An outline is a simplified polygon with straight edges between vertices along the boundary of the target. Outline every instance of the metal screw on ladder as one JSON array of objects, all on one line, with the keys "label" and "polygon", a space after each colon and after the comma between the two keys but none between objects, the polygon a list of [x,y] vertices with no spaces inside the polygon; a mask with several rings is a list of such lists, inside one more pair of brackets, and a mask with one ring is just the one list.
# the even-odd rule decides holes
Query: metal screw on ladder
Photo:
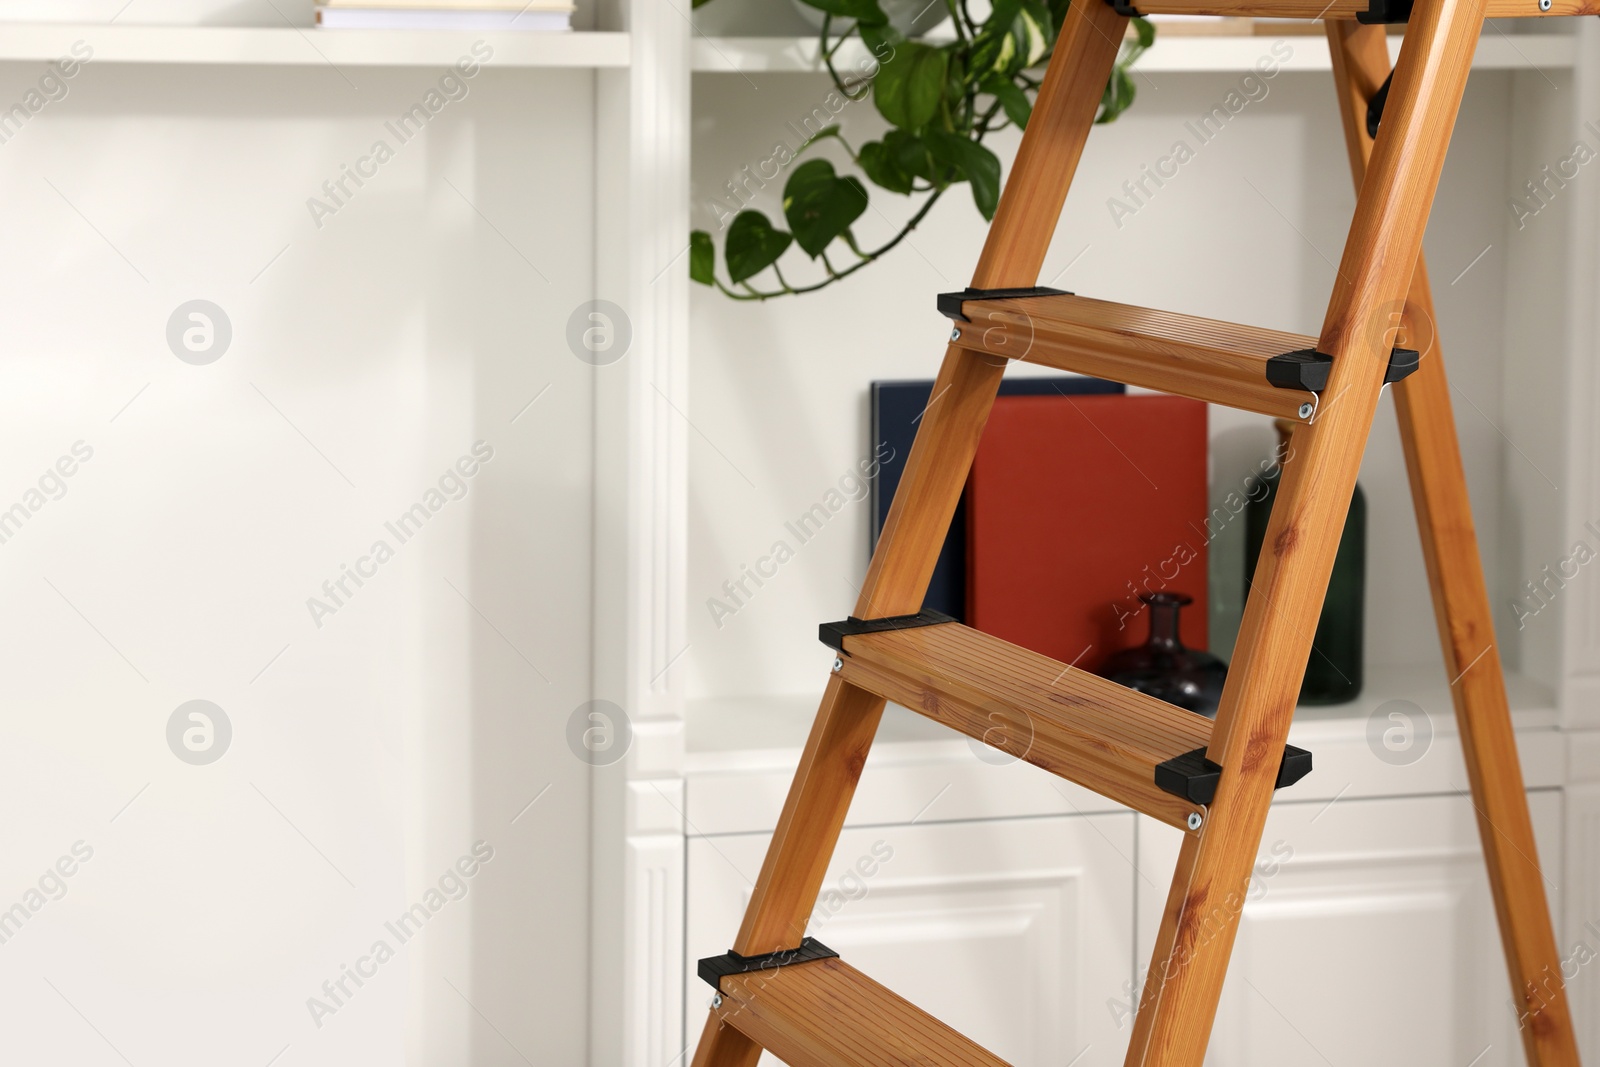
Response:
[{"label": "metal screw on ladder", "polygon": [[1538,5],[1541,12],[1546,12],[1550,10],[1552,6],[1552,0],[1540,0]]},{"label": "metal screw on ladder", "polygon": [[959,327],[952,329],[950,340],[953,341],[959,340],[960,336],[961,336]]},{"label": "metal screw on ladder", "polygon": [[843,666],[842,658],[836,657],[833,663],[832,670],[835,673],[841,671]]},{"label": "metal screw on ladder", "polygon": [[1307,402],[1301,405],[1298,410],[1298,416],[1303,419],[1310,418],[1315,409],[1313,403]]},{"label": "metal screw on ladder", "polygon": [[711,1005],[713,1009],[720,1008],[723,1000],[721,993],[717,993],[712,997]]},{"label": "metal screw on ladder", "polygon": [[1199,812],[1191,812],[1187,819],[1187,826],[1191,831],[1198,830],[1201,826],[1203,822],[1203,818]]}]

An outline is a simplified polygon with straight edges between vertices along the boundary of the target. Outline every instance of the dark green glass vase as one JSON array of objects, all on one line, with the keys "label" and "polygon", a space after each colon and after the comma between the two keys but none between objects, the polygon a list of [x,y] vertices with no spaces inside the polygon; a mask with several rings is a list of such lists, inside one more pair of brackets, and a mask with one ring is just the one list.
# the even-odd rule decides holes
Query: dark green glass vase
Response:
[{"label": "dark green glass vase", "polygon": [[[1358,484],[1354,491],[1298,700],[1306,705],[1327,705],[1349,702],[1357,698],[1362,688],[1366,507],[1365,496]],[[1277,466],[1263,480],[1267,488],[1251,493],[1246,512],[1246,595],[1257,566],[1280,481]],[[1278,419],[1279,456],[1289,456],[1292,423]]]}]

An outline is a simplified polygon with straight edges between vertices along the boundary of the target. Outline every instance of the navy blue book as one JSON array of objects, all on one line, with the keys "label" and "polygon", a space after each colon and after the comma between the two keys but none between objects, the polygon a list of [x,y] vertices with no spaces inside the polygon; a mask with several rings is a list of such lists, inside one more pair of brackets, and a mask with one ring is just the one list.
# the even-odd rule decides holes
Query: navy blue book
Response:
[{"label": "navy blue book", "polygon": [[[891,458],[882,461],[871,483],[871,514],[869,552],[875,547],[906,464],[918,426],[932,394],[933,380],[873,381],[870,392],[872,449],[880,449]],[[932,577],[923,608],[940,611],[958,619],[964,619],[966,580],[965,499],[959,504]],[[1126,392],[1122,384],[1089,377],[1052,376],[1003,378],[999,388],[999,396],[1118,394]]]}]

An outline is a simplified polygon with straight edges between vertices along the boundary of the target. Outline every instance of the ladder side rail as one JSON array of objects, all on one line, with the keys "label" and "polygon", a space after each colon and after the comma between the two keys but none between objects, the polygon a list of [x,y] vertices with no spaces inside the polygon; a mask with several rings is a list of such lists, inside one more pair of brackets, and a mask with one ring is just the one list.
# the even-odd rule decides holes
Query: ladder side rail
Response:
[{"label": "ladder side rail", "polygon": [[[973,289],[1030,287],[1036,282],[1129,20],[1101,0],[1081,0],[1070,7],[972,279]],[[1008,359],[974,352],[950,343],[853,614],[861,619],[916,613],[921,605]]]},{"label": "ladder side rail", "polygon": [[1317,349],[1334,357],[1330,378],[1314,418],[1296,429],[1275,504],[1207,756],[1223,768],[1216,796],[1200,832],[1185,837],[1126,1059],[1130,1067],[1201,1067],[1248,883],[1273,793],[1276,754],[1285,743],[1337,546],[1384,377],[1391,319],[1407,291],[1483,19],[1485,0],[1419,0],[1409,25],[1374,154],[1363,183]]},{"label": "ladder side rail", "polygon": [[[1127,18],[1099,0],[1071,5],[973,278],[975,288],[1030,284],[1035,282],[1127,26]],[[829,682],[733,949],[746,957],[797,946],[812,910],[885,703],[883,699],[833,677]],[[1005,359],[974,355],[952,345],[947,348],[935,388],[854,611],[858,617],[890,616],[918,611],[1006,365]],[[755,1067],[760,1046],[712,1014],[702,1035],[692,1067]]]},{"label": "ladder side rail", "polygon": [[[1075,4],[1067,19],[975,277],[976,285],[994,285],[1013,278],[1030,284],[1038,275],[1053,227],[1098,106],[1100,90],[1110,72],[1127,20],[1102,2]],[[920,607],[1007,360],[968,353],[951,344],[945,358],[856,607],[856,617],[869,618],[915,613]],[[830,683],[734,950],[747,957],[797,946],[814,902],[865,753],[837,745],[834,735],[854,729],[845,719],[862,716],[874,703],[881,712],[883,700],[855,687]],[[825,801],[807,786],[824,754],[848,751],[854,773],[842,797]],[[817,779],[830,796],[842,790],[836,774]],[[839,719],[840,703],[848,704],[851,714]],[[870,746],[870,730],[861,742]]]},{"label": "ladder side rail", "polygon": [[[1405,336],[1430,345],[1416,374],[1395,385],[1396,411],[1440,637],[1491,886],[1527,1061],[1534,1067],[1577,1067],[1579,1058],[1561,970],[1562,965],[1543,882],[1474,525],[1424,258],[1419,254],[1403,324]],[[1365,121],[1366,102],[1388,74],[1388,52],[1381,27],[1329,22],[1326,26],[1354,180],[1361,182],[1372,148]]]}]

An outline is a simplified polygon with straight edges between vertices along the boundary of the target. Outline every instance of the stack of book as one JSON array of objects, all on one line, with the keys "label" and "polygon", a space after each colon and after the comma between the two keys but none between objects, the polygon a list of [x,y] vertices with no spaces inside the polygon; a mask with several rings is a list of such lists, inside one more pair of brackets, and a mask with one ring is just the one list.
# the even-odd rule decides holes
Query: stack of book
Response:
[{"label": "stack of book", "polygon": [[327,29],[438,29],[560,32],[570,30],[573,7],[569,0],[317,0],[316,26]]}]

